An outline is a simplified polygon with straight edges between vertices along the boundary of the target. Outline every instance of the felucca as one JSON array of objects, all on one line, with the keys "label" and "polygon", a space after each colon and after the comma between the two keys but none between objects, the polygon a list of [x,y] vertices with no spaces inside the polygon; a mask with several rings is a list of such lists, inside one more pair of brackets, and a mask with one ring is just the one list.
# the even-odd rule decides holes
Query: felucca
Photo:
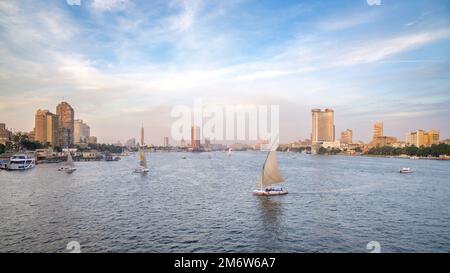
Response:
[{"label": "felucca", "polygon": [[149,170],[147,166],[146,155],[145,157],[145,152],[140,146],[139,151],[139,166],[133,171],[136,173],[145,173],[149,172]]},{"label": "felucca", "polygon": [[284,182],[284,180],[281,174],[278,163],[276,154],[276,150],[271,150],[268,154],[262,168],[261,179],[257,183],[258,190],[254,190],[252,194],[259,196],[284,195],[289,192],[280,187],[279,189],[271,186],[277,184]]},{"label": "felucca", "polygon": [[58,171],[64,171],[69,174],[70,174],[77,170],[76,169],[74,164],[73,159],[71,155],[71,153],[68,149],[68,153],[67,160],[64,164],[63,162],[63,166],[58,169]]}]

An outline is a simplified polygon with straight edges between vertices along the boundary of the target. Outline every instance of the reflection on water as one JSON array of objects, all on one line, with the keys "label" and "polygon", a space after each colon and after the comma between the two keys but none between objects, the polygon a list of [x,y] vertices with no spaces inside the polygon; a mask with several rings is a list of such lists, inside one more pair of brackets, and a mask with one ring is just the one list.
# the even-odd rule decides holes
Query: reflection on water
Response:
[{"label": "reflection on water", "polygon": [[283,196],[274,197],[276,196],[267,197],[269,196],[259,196],[254,198],[259,198],[259,213],[261,220],[261,226],[263,231],[260,237],[260,244],[264,244],[273,245],[277,244],[277,241],[282,237],[284,230],[282,221],[283,217],[282,212],[282,203],[278,199]]},{"label": "reflection on water", "polygon": [[[251,195],[267,154],[256,152],[236,152],[229,156],[224,153],[209,154],[165,153],[148,153],[147,158],[150,171],[147,175],[133,174],[132,170],[138,165],[137,156],[124,157],[120,162],[76,162],[77,171],[71,175],[57,171],[59,164],[44,164],[25,172],[0,172],[0,252],[19,251],[65,252],[67,243],[74,241],[80,242],[82,252],[342,252],[367,252],[366,246],[369,241],[379,241],[384,252],[423,251],[421,252],[450,252],[450,178],[450,162],[335,156],[319,156],[279,153],[278,160],[289,194],[284,196],[256,197]],[[397,171],[406,165],[417,171],[410,175],[402,175]]]}]

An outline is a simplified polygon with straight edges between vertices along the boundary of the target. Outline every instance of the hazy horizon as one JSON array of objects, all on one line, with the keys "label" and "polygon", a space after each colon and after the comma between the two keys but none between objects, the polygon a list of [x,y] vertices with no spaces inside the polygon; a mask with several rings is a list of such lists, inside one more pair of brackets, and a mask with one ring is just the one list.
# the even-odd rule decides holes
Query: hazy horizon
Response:
[{"label": "hazy horizon", "polygon": [[103,143],[123,142],[132,137],[139,139],[141,123],[146,127],[146,143],[160,145],[176,119],[170,116],[172,107],[182,104],[192,107],[195,98],[202,98],[205,104],[280,104],[280,143],[311,138],[311,108],[332,108],[335,112],[336,139],[344,129],[352,129],[354,141],[371,139],[373,122],[384,122],[384,134],[404,141],[406,133],[417,129],[440,130],[442,140],[450,137],[450,3],[446,0],[381,1],[381,5],[371,5],[365,0],[339,1],[264,1],[237,0],[227,1],[186,1],[80,0],[80,5],[70,5],[65,1],[26,1],[0,1],[0,123],[6,123],[7,127],[26,132],[33,130],[36,109],[47,109],[55,113],[56,105],[64,99],[75,109],[75,119],[83,119],[91,128],[91,134]]}]

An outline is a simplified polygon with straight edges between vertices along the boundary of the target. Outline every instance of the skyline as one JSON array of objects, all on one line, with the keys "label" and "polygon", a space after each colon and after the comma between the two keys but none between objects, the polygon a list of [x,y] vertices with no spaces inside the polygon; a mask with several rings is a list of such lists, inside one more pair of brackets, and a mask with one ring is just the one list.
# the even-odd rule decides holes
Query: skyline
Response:
[{"label": "skyline", "polygon": [[[195,97],[202,97],[206,103],[235,104],[280,104],[280,139],[282,143],[311,138],[311,108],[332,108],[335,112],[336,136],[347,129],[353,129],[353,139],[369,142],[372,136],[372,125],[378,121],[383,121],[385,134],[403,139],[406,133],[417,129],[440,130],[442,140],[450,137],[449,113],[450,91],[450,24],[448,16],[450,9],[449,1],[382,1],[380,5],[368,5],[367,0],[314,2],[310,1],[229,1],[225,3],[218,1],[116,1],[82,1],[80,6],[70,6],[64,1],[37,3],[33,1],[0,2],[0,121],[15,129],[27,132],[33,129],[36,109],[53,109],[54,103],[65,99],[74,107],[77,119],[86,120],[101,142],[114,143],[138,136],[141,123],[145,125],[147,142],[157,144],[162,143],[164,137],[170,136],[170,126],[175,119],[170,117],[171,108],[178,104],[192,105]],[[121,128],[119,133],[115,129],[119,123]]]}]

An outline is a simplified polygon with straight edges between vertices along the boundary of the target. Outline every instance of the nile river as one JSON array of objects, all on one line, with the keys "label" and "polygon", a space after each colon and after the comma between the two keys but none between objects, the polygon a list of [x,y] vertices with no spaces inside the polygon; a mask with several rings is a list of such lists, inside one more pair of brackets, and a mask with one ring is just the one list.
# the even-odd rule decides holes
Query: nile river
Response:
[{"label": "nile river", "polygon": [[[133,174],[132,170],[137,164],[136,156],[124,157],[118,162],[76,162],[77,171],[70,175],[56,171],[59,164],[42,164],[31,170],[20,172],[0,171],[0,252],[67,252],[66,246],[69,241],[79,241],[82,252],[369,252],[365,247],[370,240],[379,242],[382,252],[450,252],[450,162],[443,161],[333,156],[320,156],[278,153],[278,157],[289,194],[285,196],[257,197],[251,195],[266,154],[259,152],[236,152],[231,156],[219,153],[150,153],[147,157],[150,170],[149,175]],[[400,167],[411,167],[416,171],[411,174],[399,174]]]}]

